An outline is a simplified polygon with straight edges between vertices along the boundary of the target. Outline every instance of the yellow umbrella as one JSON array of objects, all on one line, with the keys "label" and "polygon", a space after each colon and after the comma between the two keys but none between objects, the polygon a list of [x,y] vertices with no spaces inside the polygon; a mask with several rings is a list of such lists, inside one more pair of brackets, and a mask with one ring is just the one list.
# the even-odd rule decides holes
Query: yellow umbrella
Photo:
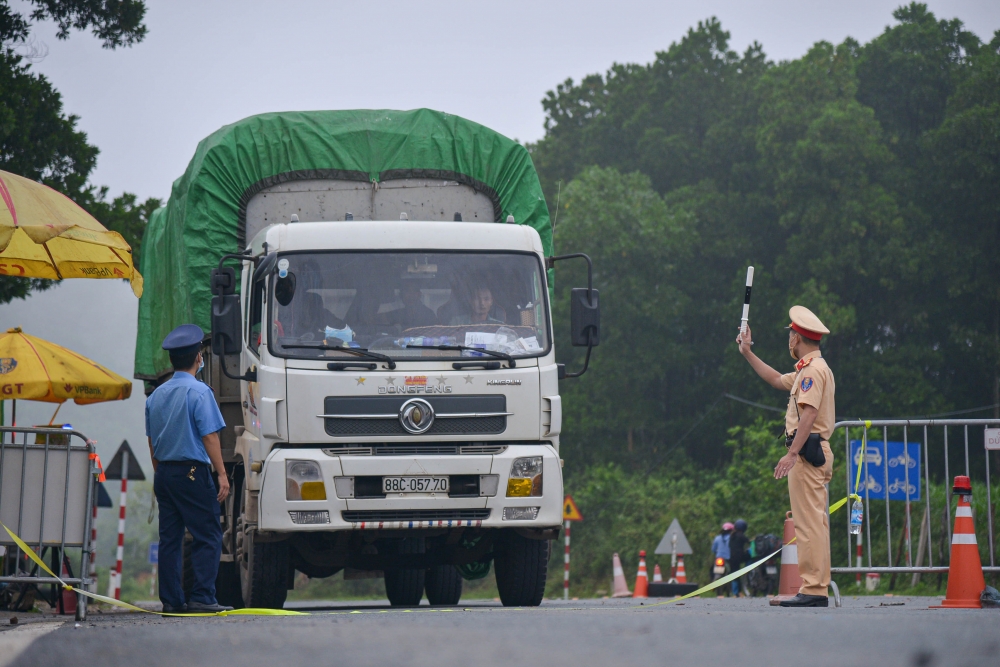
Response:
[{"label": "yellow umbrella", "polygon": [[0,171],[0,275],[53,279],[74,278],[111,278],[128,279],[136,296],[142,295],[142,277],[133,265],[131,248],[120,234],[108,230],[68,197],[42,184],[8,172]]},{"label": "yellow umbrella", "polygon": [[125,378],[75,352],[45,340],[23,333],[19,326],[0,336],[0,400],[33,400],[60,404],[71,399],[80,404],[127,399],[131,395],[132,383]]}]

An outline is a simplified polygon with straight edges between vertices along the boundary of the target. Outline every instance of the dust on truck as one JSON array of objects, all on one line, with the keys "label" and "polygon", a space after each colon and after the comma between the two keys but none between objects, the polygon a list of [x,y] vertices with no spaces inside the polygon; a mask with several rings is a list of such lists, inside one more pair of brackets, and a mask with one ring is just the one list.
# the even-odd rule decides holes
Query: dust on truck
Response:
[{"label": "dust on truck", "polygon": [[281,608],[298,570],[310,577],[382,575],[391,604],[458,603],[464,579],[486,577],[492,564],[503,605],[538,605],[543,597],[551,540],[559,535],[564,497],[559,449],[562,414],[558,380],[581,375],[599,338],[598,294],[591,286],[571,290],[571,341],[587,348],[584,366],[572,373],[556,362],[549,298],[553,264],[560,259],[587,261],[582,254],[552,257],[552,230],[538,178],[525,147],[479,125],[449,114],[421,110],[274,113],[251,117],[221,129],[203,141],[165,206],[153,215],[144,239],[136,375],[151,389],[171,376],[170,362],[158,343],[177,324],[194,321],[210,332],[202,378],[212,387],[228,425],[220,440],[233,492],[222,508],[224,543],[216,591],[221,604]]}]

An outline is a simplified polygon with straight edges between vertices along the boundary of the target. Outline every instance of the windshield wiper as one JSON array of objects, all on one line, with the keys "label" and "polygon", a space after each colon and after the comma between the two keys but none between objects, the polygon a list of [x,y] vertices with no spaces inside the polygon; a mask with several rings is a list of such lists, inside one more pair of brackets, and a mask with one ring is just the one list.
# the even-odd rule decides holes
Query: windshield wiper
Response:
[{"label": "windshield wiper", "polygon": [[392,370],[396,368],[395,362],[391,357],[376,352],[372,352],[365,348],[359,348],[332,346],[324,344],[310,344],[301,343],[289,345],[280,345],[284,349],[307,349],[326,350],[344,352],[364,358],[386,362],[389,369]]},{"label": "windshield wiper", "polygon": [[459,351],[473,351],[478,352],[506,360],[510,368],[516,367],[516,360],[508,353],[490,350],[481,348],[462,345],[417,345],[407,344],[405,348],[428,349],[434,349],[446,351],[450,350]]}]

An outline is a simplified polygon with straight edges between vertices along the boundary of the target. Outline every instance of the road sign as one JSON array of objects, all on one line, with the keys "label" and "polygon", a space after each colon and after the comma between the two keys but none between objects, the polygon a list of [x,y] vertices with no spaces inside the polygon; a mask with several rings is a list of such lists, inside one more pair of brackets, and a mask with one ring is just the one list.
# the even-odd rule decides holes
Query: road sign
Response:
[{"label": "road sign", "polygon": [[122,473],[123,455],[126,451],[129,456],[128,461],[127,476],[129,481],[144,481],[145,477],[141,467],[138,462],[135,455],[131,449],[127,440],[123,440],[122,444],[106,468],[105,473],[107,479],[119,480],[122,479]]},{"label": "road sign", "polygon": [[988,450],[1000,450],[1000,429],[985,429],[985,448]]},{"label": "road sign", "polygon": [[[656,554],[670,554],[675,553],[681,555],[692,554],[693,551],[676,517],[670,525],[654,552]],[[676,544],[674,539],[676,536]]]},{"label": "road sign", "polygon": [[583,517],[571,496],[567,495],[564,500],[563,509],[563,519],[566,521],[582,521]]},{"label": "road sign", "polygon": [[152,542],[149,544],[148,559],[149,563],[153,565],[158,564],[158,548],[159,546],[158,542]]},{"label": "road sign", "polygon": [[907,500],[907,484],[909,489],[909,500],[914,501],[921,499],[921,466],[920,443],[914,442],[907,443],[904,452],[904,442],[885,442],[868,440],[866,448],[867,467],[861,457],[861,441],[851,441],[850,476],[852,488],[857,477],[858,466],[861,465],[861,481],[856,493],[863,498],[867,497],[871,499],[885,499],[887,487],[890,500]]}]

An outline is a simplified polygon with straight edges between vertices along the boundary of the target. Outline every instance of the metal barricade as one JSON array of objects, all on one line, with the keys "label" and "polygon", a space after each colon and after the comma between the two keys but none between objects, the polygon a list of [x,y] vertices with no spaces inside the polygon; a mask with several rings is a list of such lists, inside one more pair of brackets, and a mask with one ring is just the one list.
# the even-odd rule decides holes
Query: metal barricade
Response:
[{"label": "metal barricade", "polygon": [[[88,576],[91,553],[91,528],[92,506],[96,499],[96,465],[94,444],[78,431],[59,428],[0,427],[0,521],[11,529],[43,559],[47,549],[52,559],[54,572],[60,574],[67,555],[67,548],[80,549],[79,574],[61,577],[67,583],[85,589],[93,583]],[[54,595],[62,594],[57,580],[49,576],[41,576],[36,564],[22,571],[22,551],[5,531],[0,530],[0,542],[6,549],[0,583],[50,585]],[[85,620],[87,597],[77,594],[76,620]]]},{"label": "metal barricade", "polygon": [[[851,428],[863,428],[866,440],[871,443],[872,432],[882,439],[877,447],[858,452],[860,458],[854,464],[861,467],[861,477],[865,480],[858,493],[862,498],[865,510],[863,545],[867,556],[867,565],[830,568],[833,574],[885,574],[908,573],[920,574],[947,573],[949,566],[933,564],[933,520],[928,430],[941,428],[943,437],[943,478],[948,516],[945,528],[950,546],[953,517],[951,513],[952,479],[949,467],[949,427],[958,428],[964,444],[964,474],[970,477],[970,429],[985,438],[985,428],[1000,427],[1000,419],[926,419],[922,420],[892,420],[842,421],[835,424],[834,430],[843,428],[845,435],[845,456],[848,493],[854,493],[855,474],[851,464]],[[893,563],[893,546],[890,501],[889,467],[893,464],[888,455],[889,428],[903,430],[903,453],[895,463],[904,467],[903,498],[906,502],[902,540],[906,542],[905,563]],[[874,565],[872,555],[872,488],[880,483],[885,497],[886,564]],[[919,528],[927,531],[927,566],[914,565],[913,558],[911,507],[911,494],[917,495],[917,488],[923,488],[926,523]],[[991,493],[989,455],[984,441],[986,497],[989,555],[989,564],[983,566],[983,571],[990,573],[1000,572],[994,561],[994,516]],[[909,476],[912,465],[909,446],[912,430],[923,431],[918,450],[923,462],[921,479],[911,480]],[[850,510],[844,516],[847,533],[847,563],[854,559],[850,529]],[[882,480],[876,480],[869,475],[870,457],[876,457],[882,470]],[[982,485],[973,480],[973,489],[981,489]],[[920,487],[913,487],[914,480]]]}]

